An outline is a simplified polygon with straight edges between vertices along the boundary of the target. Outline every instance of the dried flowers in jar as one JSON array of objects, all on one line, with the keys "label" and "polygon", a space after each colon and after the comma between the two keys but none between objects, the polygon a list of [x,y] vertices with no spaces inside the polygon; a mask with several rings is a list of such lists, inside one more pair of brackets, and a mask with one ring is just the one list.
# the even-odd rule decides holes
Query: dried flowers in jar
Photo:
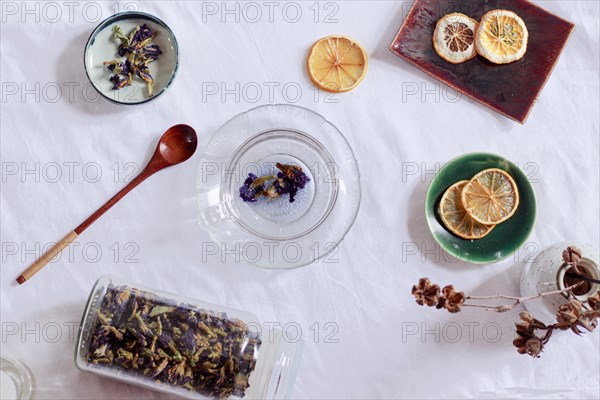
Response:
[{"label": "dried flowers in jar", "polygon": [[[253,315],[208,304],[197,306],[195,301],[143,288],[139,285],[118,283],[112,277],[104,276],[96,283],[85,311],[76,352],[76,365],[82,370],[96,373],[141,386],[190,398],[209,398],[246,397],[251,390],[254,395],[279,389],[269,387],[270,380],[260,376],[277,371],[277,358],[269,358],[268,354],[280,354],[287,351],[279,340],[264,345],[256,328],[260,326]],[[278,371],[284,375],[288,373],[287,366],[281,365]],[[240,314],[245,318],[232,317],[230,313]],[[266,354],[260,359],[259,352],[264,349]],[[260,375],[252,380],[252,375]]]}]

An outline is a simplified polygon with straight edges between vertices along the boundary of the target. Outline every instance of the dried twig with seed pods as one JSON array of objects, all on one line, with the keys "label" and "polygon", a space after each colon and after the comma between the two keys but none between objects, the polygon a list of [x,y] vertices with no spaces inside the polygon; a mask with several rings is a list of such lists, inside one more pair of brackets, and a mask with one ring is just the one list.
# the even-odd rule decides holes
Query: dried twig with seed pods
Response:
[{"label": "dried twig with seed pods", "polygon": [[[482,308],[486,310],[501,313],[511,311],[517,306],[529,300],[551,295],[565,293],[569,299],[567,303],[560,306],[556,316],[557,322],[551,325],[544,324],[525,311],[520,313],[520,321],[515,323],[516,335],[513,344],[520,354],[527,354],[538,358],[555,330],[570,330],[579,335],[584,332],[580,327],[590,332],[597,327],[600,316],[600,290],[583,302],[577,300],[572,291],[586,282],[580,281],[569,286],[564,289],[541,293],[534,296],[522,297],[502,295],[482,296],[466,296],[463,291],[457,292],[452,284],[440,289],[440,285],[434,284],[427,278],[421,278],[418,284],[413,286],[412,293],[415,297],[417,304],[446,310],[452,313],[460,312],[463,307]],[[568,247],[563,253],[563,261],[576,272],[581,273],[577,266],[581,258],[581,251],[573,247]],[[511,300],[510,304],[495,306],[470,303],[469,300],[493,300],[500,299]]]}]

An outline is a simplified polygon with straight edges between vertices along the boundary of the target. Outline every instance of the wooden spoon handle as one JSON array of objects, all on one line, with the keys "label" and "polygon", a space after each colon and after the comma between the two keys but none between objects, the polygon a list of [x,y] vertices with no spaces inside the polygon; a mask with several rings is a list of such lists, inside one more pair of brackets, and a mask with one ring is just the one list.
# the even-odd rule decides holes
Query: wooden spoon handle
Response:
[{"label": "wooden spoon handle", "polygon": [[147,178],[155,172],[145,169],[141,172],[130,182],[120,191],[116,194],[97,210],[91,215],[82,223],[73,230],[79,235],[122,198]]},{"label": "wooden spoon handle", "polygon": [[29,279],[45,266],[49,262],[53,259],[72,242],[79,236],[75,231],[71,231],[71,232],[46,252],[31,265],[17,278],[17,283],[22,284]]},{"label": "wooden spoon handle", "polygon": [[134,188],[155,172],[156,169],[146,168],[139,174],[126,186],[114,196],[110,199],[82,223],[43,255],[30,266],[17,278],[17,283],[22,284],[28,280],[40,270],[74,240],[86,229],[109,209]]}]

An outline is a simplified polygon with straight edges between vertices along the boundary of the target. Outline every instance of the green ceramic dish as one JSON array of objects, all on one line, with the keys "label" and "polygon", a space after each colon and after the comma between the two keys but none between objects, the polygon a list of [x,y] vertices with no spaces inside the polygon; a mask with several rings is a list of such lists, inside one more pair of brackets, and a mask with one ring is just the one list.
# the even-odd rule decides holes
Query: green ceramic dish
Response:
[{"label": "green ceramic dish", "polygon": [[[435,239],[443,249],[456,258],[466,261],[479,264],[496,262],[505,259],[515,252],[526,240],[534,227],[536,212],[536,202],[534,190],[526,176],[521,169],[511,162],[497,155],[486,153],[469,153],[461,156],[449,162],[441,168],[432,181],[427,192],[425,206],[425,212],[429,227]],[[471,179],[476,173],[489,168],[499,168],[510,174],[515,181],[519,190],[520,202],[516,212],[511,218],[495,227],[487,236],[476,240],[468,240],[457,237],[448,231],[444,226],[438,214],[439,202],[446,189],[459,180]]]}]

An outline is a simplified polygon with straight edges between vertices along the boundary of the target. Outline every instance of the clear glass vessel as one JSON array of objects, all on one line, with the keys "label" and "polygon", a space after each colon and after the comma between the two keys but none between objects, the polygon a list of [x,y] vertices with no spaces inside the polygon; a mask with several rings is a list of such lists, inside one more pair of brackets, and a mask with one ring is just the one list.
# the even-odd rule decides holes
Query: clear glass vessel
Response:
[{"label": "clear glass vessel", "polygon": [[[582,251],[582,259],[577,265],[588,276],[594,279],[600,279],[599,255],[597,249],[585,243],[578,241],[566,241],[555,244],[544,250],[527,262],[521,276],[520,288],[522,297],[534,296],[540,293],[550,292],[564,289],[572,285],[565,275],[569,267],[563,260],[562,253],[569,246],[573,246]],[[560,293],[534,299],[524,302],[526,308],[537,319],[547,324],[555,323],[558,308],[569,300],[565,294]],[[575,297],[583,302],[600,290],[600,285],[592,283],[581,286],[581,290],[575,292]]]},{"label": "clear glass vessel", "polygon": [[[297,106],[280,104],[260,106],[236,116],[219,128],[206,147],[199,164],[196,193],[200,224],[220,247],[223,253],[234,254],[244,261],[264,268],[289,269],[304,266],[331,253],[343,239],[353,224],[360,207],[361,189],[358,165],[351,147],[345,137],[332,123],[313,111]],[[276,163],[290,164],[301,168],[310,180],[297,194],[294,202],[290,202],[286,195],[275,199],[260,197],[257,202],[244,202],[240,197],[240,188],[250,173],[263,177],[277,174]]]},{"label": "clear glass vessel", "polygon": [[26,365],[19,361],[6,358],[0,356],[0,399],[5,400],[28,400],[33,399],[35,384],[35,380],[32,372]]},{"label": "clear glass vessel", "polygon": [[126,282],[116,277],[105,275],[98,280],[92,290],[83,315],[75,351],[75,364],[81,370],[150,389],[190,399],[221,398],[287,398],[292,390],[303,347],[303,341],[287,342],[280,331],[262,338],[260,321],[252,314],[148,288],[141,285]]}]

